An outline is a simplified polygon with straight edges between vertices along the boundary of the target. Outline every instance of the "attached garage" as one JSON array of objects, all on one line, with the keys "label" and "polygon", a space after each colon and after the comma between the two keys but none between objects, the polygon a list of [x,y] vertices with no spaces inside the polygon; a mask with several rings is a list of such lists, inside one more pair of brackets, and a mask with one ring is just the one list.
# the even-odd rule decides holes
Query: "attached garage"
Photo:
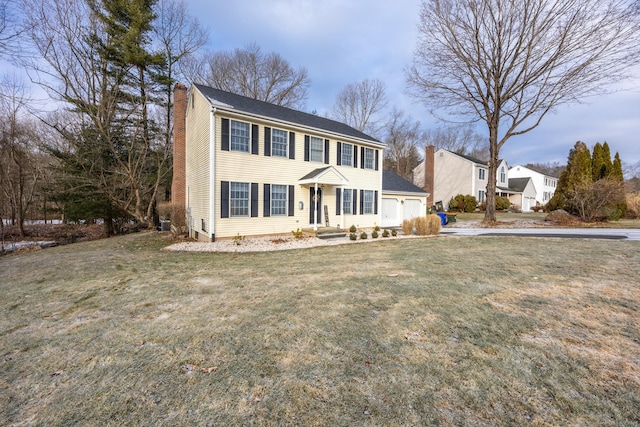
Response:
[{"label": "attached garage", "polygon": [[396,198],[388,198],[382,197],[381,222],[381,227],[394,227],[399,224],[400,212],[400,201]]},{"label": "attached garage", "polygon": [[393,172],[384,170],[383,173],[381,215],[381,227],[385,228],[396,227],[400,227],[404,219],[409,219],[426,215],[426,204],[428,193]]}]

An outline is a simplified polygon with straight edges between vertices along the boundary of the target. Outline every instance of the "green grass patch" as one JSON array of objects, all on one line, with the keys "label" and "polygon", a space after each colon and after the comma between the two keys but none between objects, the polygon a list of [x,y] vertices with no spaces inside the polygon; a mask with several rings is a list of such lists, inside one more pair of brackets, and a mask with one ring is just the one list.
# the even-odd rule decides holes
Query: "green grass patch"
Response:
[{"label": "green grass patch", "polygon": [[179,253],[160,250],[170,242],[154,232],[83,243],[1,258],[0,379],[0,424],[5,425],[361,425],[637,425],[640,421],[640,328],[636,319],[640,308],[640,246],[635,242],[567,239],[475,238],[386,239],[368,243],[266,253]]}]

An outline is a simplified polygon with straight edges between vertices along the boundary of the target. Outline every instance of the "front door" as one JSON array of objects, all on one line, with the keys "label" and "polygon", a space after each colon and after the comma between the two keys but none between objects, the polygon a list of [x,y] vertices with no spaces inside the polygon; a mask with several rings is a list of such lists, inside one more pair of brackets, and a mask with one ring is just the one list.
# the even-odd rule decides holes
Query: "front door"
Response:
[{"label": "front door", "polygon": [[[312,226],[315,224],[314,212],[317,212],[317,221],[318,225],[323,224],[322,209],[322,189],[320,188],[317,189],[317,195],[315,191],[315,187],[310,187],[310,192],[309,209],[310,215],[309,222]],[[316,202],[316,195],[317,197],[317,205]]]}]

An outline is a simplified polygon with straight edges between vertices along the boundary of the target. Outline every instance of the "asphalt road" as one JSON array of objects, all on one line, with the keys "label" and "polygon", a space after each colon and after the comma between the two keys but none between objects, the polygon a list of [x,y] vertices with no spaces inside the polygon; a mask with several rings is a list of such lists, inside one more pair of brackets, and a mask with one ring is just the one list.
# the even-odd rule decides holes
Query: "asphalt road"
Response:
[{"label": "asphalt road", "polygon": [[589,228],[567,229],[527,228],[520,229],[508,228],[503,229],[491,228],[451,228],[443,227],[440,232],[443,235],[468,236],[514,236],[556,238],[606,239],[613,240],[640,240],[640,229],[593,229]]}]

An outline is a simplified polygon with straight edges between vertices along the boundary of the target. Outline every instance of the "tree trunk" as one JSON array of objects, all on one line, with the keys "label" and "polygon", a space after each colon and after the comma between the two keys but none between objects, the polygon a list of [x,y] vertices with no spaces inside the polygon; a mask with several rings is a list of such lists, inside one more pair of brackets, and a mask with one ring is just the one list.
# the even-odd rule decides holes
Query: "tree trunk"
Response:
[{"label": "tree trunk", "polygon": [[496,221],[496,211],[495,207],[496,193],[496,179],[499,156],[498,141],[498,126],[496,122],[489,125],[489,134],[490,156],[486,192],[486,209],[483,222],[488,223]]}]

